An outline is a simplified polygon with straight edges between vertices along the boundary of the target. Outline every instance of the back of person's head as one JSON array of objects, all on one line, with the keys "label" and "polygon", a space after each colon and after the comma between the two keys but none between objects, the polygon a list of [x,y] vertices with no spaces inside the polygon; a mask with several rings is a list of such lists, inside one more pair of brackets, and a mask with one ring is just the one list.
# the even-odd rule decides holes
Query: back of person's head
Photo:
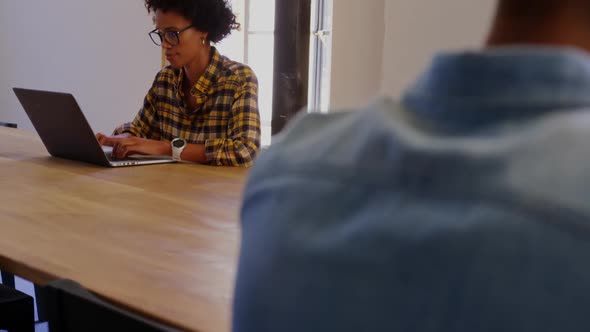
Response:
[{"label": "back of person's head", "polygon": [[581,15],[590,15],[590,1],[584,0],[499,0],[499,12],[505,15],[511,16],[520,20],[532,20],[544,19],[555,16],[568,11]]},{"label": "back of person's head", "polygon": [[536,44],[576,46],[590,50],[590,1],[584,0],[499,0],[497,12],[488,43],[492,45],[507,44]]}]

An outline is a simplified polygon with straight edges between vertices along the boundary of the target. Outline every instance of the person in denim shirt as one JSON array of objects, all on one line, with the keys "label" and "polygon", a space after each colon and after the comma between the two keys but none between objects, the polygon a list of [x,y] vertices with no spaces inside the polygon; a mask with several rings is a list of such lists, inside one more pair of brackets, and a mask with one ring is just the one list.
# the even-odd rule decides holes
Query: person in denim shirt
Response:
[{"label": "person in denim shirt", "polygon": [[483,50],[436,55],[429,68],[398,102],[383,98],[362,109],[347,113],[311,114],[299,117],[268,151],[261,155],[251,173],[242,210],[242,240],[234,303],[233,330],[237,332],[294,331],[446,331],[453,332],[494,331],[590,331],[590,54],[590,0],[502,0],[487,45]]}]

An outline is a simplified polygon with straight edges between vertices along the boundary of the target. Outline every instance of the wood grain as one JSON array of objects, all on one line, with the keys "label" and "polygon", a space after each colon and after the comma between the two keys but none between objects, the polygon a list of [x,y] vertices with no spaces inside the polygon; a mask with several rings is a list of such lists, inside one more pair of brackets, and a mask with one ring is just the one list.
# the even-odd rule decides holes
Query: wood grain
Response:
[{"label": "wood grain", "polygon": [[205,331],[230,331],[230,311],[239,238],[238,211],[247,171],[235,168],[219,168],[190,164],[167,164],[118,168],[106,168],[78,162],[49,157],[37,136],[18,129],[0,128],[0,268],[42,284],[57,278],[68,278],[76,281],[88,289],[114,302],[148,316],[183,329]]}]

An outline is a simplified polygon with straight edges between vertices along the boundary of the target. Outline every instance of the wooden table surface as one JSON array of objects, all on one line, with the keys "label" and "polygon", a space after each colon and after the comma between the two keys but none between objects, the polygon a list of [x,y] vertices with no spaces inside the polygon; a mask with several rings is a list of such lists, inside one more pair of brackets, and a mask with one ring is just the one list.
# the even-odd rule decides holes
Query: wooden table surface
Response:
[{"label": "wooden table surface", "polygon": [[168,164],[113,168],[106,168],[83,163],[49,157],[38,136],[25,131],[0,127],[0,268],[40,284],[59,278],[72,279],[88,289],[116,303],[150,317],[183,329],[203,331],[229,331],[231,302],[239,243],[238,213],[247,170],[235,168],[220,168],[189,164]]}]

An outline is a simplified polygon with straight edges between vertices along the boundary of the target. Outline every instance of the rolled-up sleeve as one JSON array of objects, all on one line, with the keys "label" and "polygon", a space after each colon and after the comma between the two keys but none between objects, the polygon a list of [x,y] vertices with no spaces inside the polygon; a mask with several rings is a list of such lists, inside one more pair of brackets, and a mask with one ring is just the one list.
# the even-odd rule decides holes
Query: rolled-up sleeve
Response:
[{"label": "rolled-up sleeve", "polygon": [[253,164],[260,147],[261,127],[258,106],[258,83],[254,72],[248,71],[245,82],[237,89],[236,96],[231,108],[231,114],[228,124],[228,136],[224,139],[210,139],[205,142],[205,150],[208,162],[213,165],[224,166],[232,166],[249,167]]}]

